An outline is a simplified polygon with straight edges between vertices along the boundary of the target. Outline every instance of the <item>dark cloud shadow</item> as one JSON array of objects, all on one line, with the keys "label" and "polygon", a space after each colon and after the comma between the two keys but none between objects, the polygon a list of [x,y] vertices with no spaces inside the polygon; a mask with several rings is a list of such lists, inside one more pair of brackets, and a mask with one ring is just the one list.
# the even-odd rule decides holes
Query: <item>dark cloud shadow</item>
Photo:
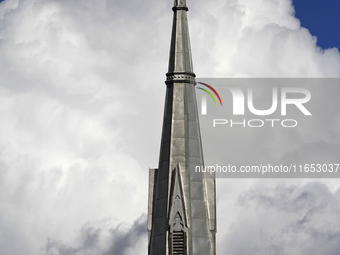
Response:
[{"label": "dark cloud shadow", "polygon": [[98,227],[89,226],[87,225],[82,228],[80,232],[80,244],[76,245],[72,244],[67,244],[63,241],[60,241],[49,239],[45,247],[45,255],[85,255],[89,254],[94,255],[125,255],[130,253],[128,252],[137,246],[146,247],[143,243],[146,243],[147,234],[146,223],[147,218],[145,214],[143,214],[136,220],[129,229],[122,229],[123,225],[121,224],[109,230],[109,238],[105,238],[103,234],[104,230]]}]

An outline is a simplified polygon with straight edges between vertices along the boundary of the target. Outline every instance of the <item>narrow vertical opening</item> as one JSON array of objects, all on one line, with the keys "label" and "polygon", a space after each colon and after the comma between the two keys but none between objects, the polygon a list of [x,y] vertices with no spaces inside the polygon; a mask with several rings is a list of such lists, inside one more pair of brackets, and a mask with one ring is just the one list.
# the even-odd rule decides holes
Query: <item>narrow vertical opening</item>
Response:
[{"label": "narrow vertical opening", "polygon": [[185,255],[185,233],[182,231],[175,231],[172,236],[173,236],[172,244],[173,248],[172,250],[174,255]]}]

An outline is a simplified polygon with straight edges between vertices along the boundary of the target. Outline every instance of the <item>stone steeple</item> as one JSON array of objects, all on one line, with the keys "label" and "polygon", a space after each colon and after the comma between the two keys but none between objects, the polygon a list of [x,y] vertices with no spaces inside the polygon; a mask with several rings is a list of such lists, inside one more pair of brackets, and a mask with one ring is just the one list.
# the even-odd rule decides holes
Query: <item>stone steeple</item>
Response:
[{"label": "stone steeple", "polygon": [[173,8],[174,14],[170,52],[169,67],[166,82],[167,87],[160,155],[158,169],[150,169],[149,180],[149,204],[148,209],[149,255],[215,255],[216,210],[215,179],[213,175],[208,177],[201,173],[195,172],[196,166],[204,166],[195,92],[195,75],[193,71],[187,16],[188,9],[185,0],[176,0]]}]

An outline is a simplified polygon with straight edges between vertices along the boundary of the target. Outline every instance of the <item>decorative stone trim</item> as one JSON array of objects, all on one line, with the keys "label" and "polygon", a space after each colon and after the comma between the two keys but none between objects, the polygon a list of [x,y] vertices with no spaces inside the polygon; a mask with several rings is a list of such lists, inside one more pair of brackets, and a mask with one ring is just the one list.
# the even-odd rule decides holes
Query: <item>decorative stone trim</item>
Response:
[{"label": "decorative stone trim", "polygon": [[195,78],[195,74],[193,73],[169,73],[171,74],[167,74],[167,78],[165,83],[167,84],[172,83],[191,83],[196,84]]},{"label": "decorative stone trim", "polygon": [[172,8],[173,11],[182,10],[188,11],[189,10],[188,7],[186,7],[182,6],[184,7],[176,6]]}]

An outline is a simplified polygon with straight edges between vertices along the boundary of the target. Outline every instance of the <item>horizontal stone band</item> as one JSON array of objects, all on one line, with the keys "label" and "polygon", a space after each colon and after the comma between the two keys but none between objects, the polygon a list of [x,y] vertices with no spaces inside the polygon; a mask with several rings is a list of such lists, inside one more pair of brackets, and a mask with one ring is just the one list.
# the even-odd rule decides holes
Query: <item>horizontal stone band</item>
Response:
[{"label": "horizontal stone band", "polygon": [[167,74],[167,77],[166,84],[173,82],[178,83],[180,82],[185,83],[189,83],[196,84],[195,79],[195,74],[187,73],[170,73],[172,74]]},{"label": "horizontal stone band", "polygon": [[179,10],[183,10],[188,11],[189,10],[188,7],[182,7],[176,6],[171,9],[174,11]]}]

